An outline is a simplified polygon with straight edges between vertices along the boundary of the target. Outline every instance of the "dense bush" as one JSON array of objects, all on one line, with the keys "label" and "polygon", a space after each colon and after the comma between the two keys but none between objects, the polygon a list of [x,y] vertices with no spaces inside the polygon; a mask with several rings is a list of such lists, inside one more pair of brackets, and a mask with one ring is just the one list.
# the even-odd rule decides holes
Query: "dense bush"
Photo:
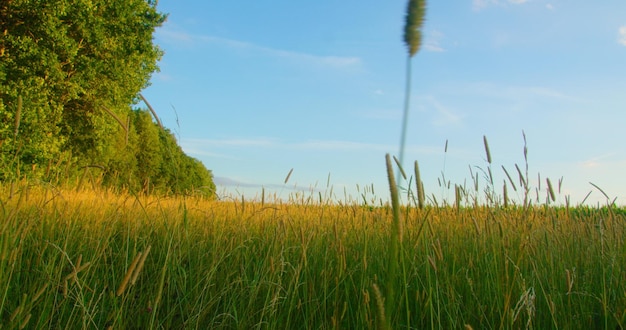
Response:
[{"label": "dense bush", "polygon": [[[166,15],[159,13],[154,0],[33,0],[13,0],[0,3],[0,145],[0,180],[13,180],[24,176],[37,179],[75,178],[84,173],[86,168],[101,168],[106,182],[131,188],[148,187],[147,182],[157,182],[167,190],[178,191],[194,186],[212,184],[210,173],[195,160],[188,159],[169,132],[155,128],[149,114],[133,109],[140,91],[148,85],[151,74],[158,69],[157,63],[163,53],[153,42],[153,31],[166,20]],[[158,177],[165,174],[178,177]],[[201,181],[190,183],[195,178]]]}]

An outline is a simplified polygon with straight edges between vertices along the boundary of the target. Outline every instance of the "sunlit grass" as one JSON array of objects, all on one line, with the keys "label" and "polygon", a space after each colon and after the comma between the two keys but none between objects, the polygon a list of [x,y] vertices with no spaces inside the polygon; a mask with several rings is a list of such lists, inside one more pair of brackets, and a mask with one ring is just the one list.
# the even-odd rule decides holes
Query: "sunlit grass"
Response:
[{"label": "sunlit grass", "polygon": [[[626,320],[626,280],[625,211],[617,208],[562,207],[491,204],[474,206],[465,194],[466,202],[443,207],[428,205],[421,209],[411,203],[398,208],[402,228],[398,256],[403,276],[390,276],[388,260],[394,209],[389,205],[374,206],[363,203],[334,203],[325,199],[297,196],[287,203],[264,196],[261,200],[210,201],[199,197],[151,197],[101,190],[60,189],[23,182],[0,187],[0,323],[3,328],[239,328],[243,329],[332,328],[372,328],[382,324],[380,318],[385,317],[392,328],[541,328],[622,328]],[[394,307],[381,313],[374,287],[379,288],[378,299],[384,299],[390,285],[395,286],[395,301],[382,304]]]}]

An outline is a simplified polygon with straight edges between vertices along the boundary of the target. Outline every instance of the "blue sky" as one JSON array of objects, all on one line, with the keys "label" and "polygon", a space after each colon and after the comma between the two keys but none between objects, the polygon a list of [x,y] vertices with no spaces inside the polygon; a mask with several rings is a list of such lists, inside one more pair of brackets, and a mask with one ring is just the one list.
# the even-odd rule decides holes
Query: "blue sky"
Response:
[{"label": "blue sky", "polygon": [[[386,201],[388,194],[384,154],[398,154],[404,93],[407,52],[402,37],[406,0],[371,1],[349,0],[288,1],[284,0],[174,1],[160,0],[159,10],[170,14],[166,23],[156,31],[155,42],[165,51],[160,72],[152,76],[152,85],[143,92],[163,121],[176,134],[183,149],[213,171],[220,195],[255,198],[263,188],[284,198],[295,190],[318,191],[344,200],[344,193],[356,199],[366,186],[374,188],[374,195]],[[505,178],[502,165],[516,178],[515,165],[524,166],[522,130],[526,133],[531,184],[537,188],[540,179],[543,201],[547,176],[555,185],[563,177],[559,202],[569,195],[574,205],[591,193],[587,201],[604,203],[607,199],[588,182],[594,183],[620,204],[626,204],[626,4],[622,0],[464,0],[456,1],[428,1],[422,49],[412,60],[411,110],[409,117],[405,166],[410,171],[413,161],[418,159],[427,195],[452,200],[454,191],[439,187],[438,180],[444,176],[453,183],[472,185],[471,174],[487,168],[482,135],[486,135],[490,145],[495,186],[500,190]],[[282,183],[292,167],[293,172],[287,184]],[[509,188],[513,197],[522,196]]]}]

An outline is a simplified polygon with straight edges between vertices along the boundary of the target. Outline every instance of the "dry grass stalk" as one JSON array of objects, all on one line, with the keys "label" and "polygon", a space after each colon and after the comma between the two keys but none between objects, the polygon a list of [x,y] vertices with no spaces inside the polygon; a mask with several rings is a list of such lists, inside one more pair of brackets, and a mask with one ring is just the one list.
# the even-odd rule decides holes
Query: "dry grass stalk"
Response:
[{"label": "dry grass stalk", "polygon": [[286,177],[284,181],[284,183],[285,185],[288,181],[293,171],[293,168],[291,168]]},{"label": "dry grass stalk", "polygon": [[161,122],[154,109],[153,108],[144,96],[140,93],[139,94],[140,98],[142,99],[154,117],[157,123],[162,130],[164,129],[164,127]]},{"label": "dry grass stalk", "polygon": [[508,199],[509,201],[507,187],[506,180],[503,185],[503,199],[504,207],[507,208],[508,206]]},{"label": "dry grass stalk", "polygon": [[135,257],[132,262],[129,268],[116,292],[116,296],[119,296],[124,293],[131,277],[138,263],[141,258],[142,254],[140,251]]},{"label": "dry grass stalk", "polygon": [[407,176],[400,161],[399,160],[396,156],[393,156],[393,158],[395,162],[399,169],[401,176],[405,179],[403,180],[407,180]]},{"label": "dry grass stalk", "polygon": [[420,171],[419,168],[418,161],[415,161],[414,164],[415,179],[417,190],[418,202],[418,206],[421,210],[422,209],[424,208],[425,200],[425,193],[422,180],[421,179]]},{"label": "dry grass stalk", "polygon": [[114,113],[106,107],[102,105],[101,104],[101,108],[116,120],[121,127],[125,130],[126,134],[128,134],[128,128],[120,118]]},{"label": "dry grass stalk", "polygon": [[49,284],[47,283],[45,283],[42,288],[38,291],[37,292],[34,296],[31,301],[31,304],[36,302],[43,294],[47,288]]},{"label": "dry grass stalk", "polygon": [[27,325],[32,316],[33,315],[29,313],[23,320],[20,324],[19,329],[23,329],[26,328]]},{"label": "dry grass stalk", "polygon": [[134,272],[130,283],[132,287],[133,284],[134,285],[138,277],[138,276],[142,269],[144,265],[146,259],[151,249],[151,245],[150,244],[142,255],[140,260]]},{"label": "dry grass stalk", "polygon": [[67,298],[68,296],[68,283],[66,279],[63,283],[62,288],[62,294],[64,298]]},{"label": "dry grass stalk", "polygon": [[524,177],[521,170],[517,164],[515,164],[515,166],[519,176],[520,184],[524,189],[526,192],[528,189],[527,182]]},{"label": "dry grass stalk", "polygon": [[567,294],[571,294],[573,287],[575,279],[575,275],[574,272],[567,269],[566,272],[567,289],[568,288]]},{"label": "dry grass stalk", "polygon": [[550,198],[554,203],[555,200],[555,194],[553,188],[553,187],[549,178],[546,178],[548,189],[549,194]]},{"label": "dry grass stalk", "polygon": [[437,268],[436,263],[434,259],[430,254],[427,258],[428,260],[428,261],[435,272],[437,273],[438,269]]},{"label": "dry grass stalk", "polygon": [[502,168],[506,175],[514,190],[515,191],[517,191],[516,186],[513,181],[511,177],[505,167],[502,164]]},{"label": "dry grass stalk", "polygon": [[523,293],[513,309],[513,323],[515,323],[523,310],[526,314],[527,318],[526,329],[532,329],[532,321],[534,317],[535,313],[535,301],[536,295],[533,287],[531,287]]},{"label": "dry grass stalk", "polygon": [[485,135],[483,137],[484,145],[486,153],[487,159],[487,161],[490,165],[492,162],[492,160],[490,151],[487,139]]},{"label": "dry grass stalk", "polygon": [[90,262],[88,262],[76,268],[69,274],[64,278],[64,281],[68,281],[72,279],[77,280],[77,274],[90,266]]},{"label": "dry grass stalk", "polygon": [[480,233],[480,228],[475,217],[471,217],[472,221],[473,221],[474,227],[478,236],[480,236],[481,232]]},{"label": "dry grass stalk", "polygon": [[397,242],[401,242],[403,234],[402,222],[400,220],[400,214],[399,195],[398,188],[395,181],[390,156],[391,155],[387,154],[386,159],[387,172],[390,189],[391,198],[393,215],[394,225],[395,230],[393,234],[397,240]]},{"label": "dry grass stalk", "polygon": [[11,314],[8,321],[13,322],[16,317],[21,313],[22,309],[22,305],[19,305]]},{"label": "dry grass stalk", "polygon": [[455,206],[458,211],[460,208],[462,196],[461,195],[461,187],[456,184],[455,185]]}]

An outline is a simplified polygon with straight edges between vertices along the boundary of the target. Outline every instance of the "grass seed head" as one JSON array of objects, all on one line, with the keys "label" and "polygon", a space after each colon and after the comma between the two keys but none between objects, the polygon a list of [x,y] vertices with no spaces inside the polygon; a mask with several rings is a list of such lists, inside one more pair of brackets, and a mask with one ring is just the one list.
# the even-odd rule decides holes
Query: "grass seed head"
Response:
[{"label": "grass seed head", "polygon": [[116,292],[116,296],[119,296],[123,294],[136,267],[143,253],[139,252],[135,257],[132,262],[125,275],[121,283]]},{"label": "grass seed head", "polygon": [[487,139],[485,135],[483,137],[484,145],[486,153],[487,159],[487,161],[490,165],[492,162],[492,160],[490,151]]},{"label": "grass seed head", "polygon": [[422,41],[422,27],[425,20],[426,6],[426,0],[409,0],[407,8],[407,13],[405,18],[404,41],[408,48],[408,52],[410,57],[414,56],[420,49]]},{"label": "grass seed head", "polygon": [[374,293],[374,297],[378,311],[378,319],[379,329],[387,329],[388,325],[386,319],[384,304],[385,306],[385,300],[378,286],[375,283],[371,285]]}]

